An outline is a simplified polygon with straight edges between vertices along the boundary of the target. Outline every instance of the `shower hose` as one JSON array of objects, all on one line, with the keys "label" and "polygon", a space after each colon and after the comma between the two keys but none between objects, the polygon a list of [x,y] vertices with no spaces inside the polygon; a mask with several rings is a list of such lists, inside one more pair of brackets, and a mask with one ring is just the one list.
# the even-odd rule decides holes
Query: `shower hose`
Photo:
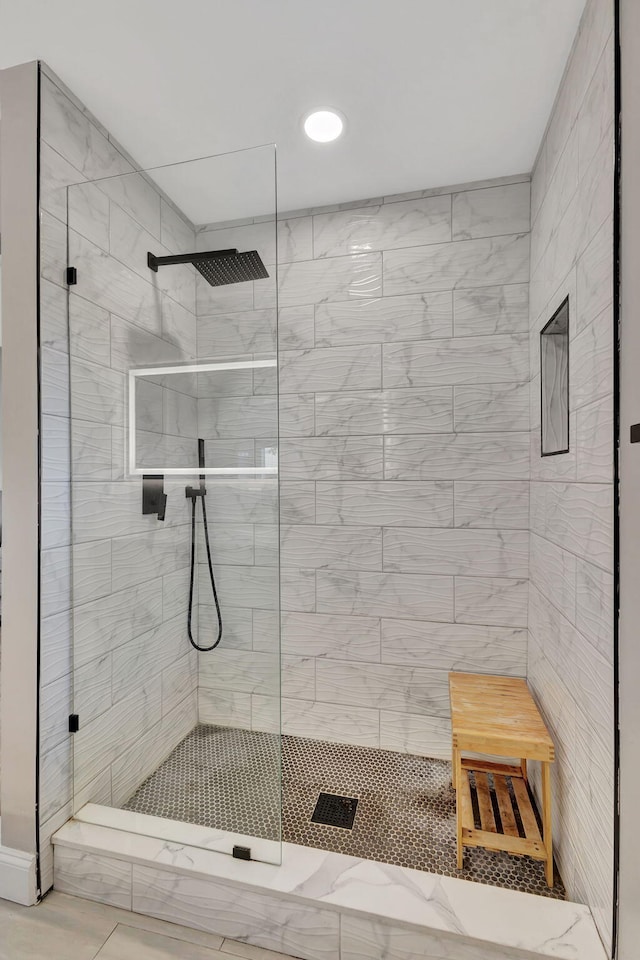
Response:
[{"label": "shower hose", "polygon": [[[217,593],[210,546],[204,490],[202,486],[200,491],[191,493],[192,508],[191,515],[191,557],[190,580],[188,615],[188,636],[191,644],[197,651],[208,652],[216,648],[222,639],[223,629],[223,622]],[[202,646],[194,639],[192,629],[193,604],[196,558],[196,503],[199,498],[202,502],[203,524],[207,559],[209,574],[216,611],[218,626],[218,632],[217,639],[209,646]]]}]

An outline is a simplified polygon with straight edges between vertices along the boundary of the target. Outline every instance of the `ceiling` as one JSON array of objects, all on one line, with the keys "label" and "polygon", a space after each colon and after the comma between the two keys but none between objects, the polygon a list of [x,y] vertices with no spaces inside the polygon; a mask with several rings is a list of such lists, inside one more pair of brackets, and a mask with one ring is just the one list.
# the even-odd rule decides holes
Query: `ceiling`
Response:
[{"label": "ceiling", "polygon": [[[45,60],[144,168],[276,141],[278,145],[278,208],[289,210],[520,173],[531,170],[586,0],[84,0],[0,0],[0,68],[37,58]],[[347,117],[346,133],[334,144],[314,144],[301,133],[301,119],[311,108],[337,106]],[[245,187],[223,213],[231,216],[256,215],[264,182],[253,188],[246,162],[242,168]],[[198,208],[192,190],[184,208],[197,223],[210,219]]]}]

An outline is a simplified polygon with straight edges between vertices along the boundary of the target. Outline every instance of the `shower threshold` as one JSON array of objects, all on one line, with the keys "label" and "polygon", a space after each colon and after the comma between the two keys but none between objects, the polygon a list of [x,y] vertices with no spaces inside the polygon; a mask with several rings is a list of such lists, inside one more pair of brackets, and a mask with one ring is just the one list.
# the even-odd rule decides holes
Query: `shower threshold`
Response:
[{"label": "shower threshold", "polygon": [[[466,851],[464,871],[456,868],[455,794],[451,786],[450,762],[375,749],[286,736],[282,737],[282,835],[283,841],[371,860],[560,899],[565,897],[564,887],[556,870],[554,888],[548,889],[542,861],[477,848]],[[199,724],[124,805],[123,810],[216,829],[273,842],[280,840],[280,738],[267,733]],[[353,823],[350,829],[312,821],[321,793],[358,801]]]}]

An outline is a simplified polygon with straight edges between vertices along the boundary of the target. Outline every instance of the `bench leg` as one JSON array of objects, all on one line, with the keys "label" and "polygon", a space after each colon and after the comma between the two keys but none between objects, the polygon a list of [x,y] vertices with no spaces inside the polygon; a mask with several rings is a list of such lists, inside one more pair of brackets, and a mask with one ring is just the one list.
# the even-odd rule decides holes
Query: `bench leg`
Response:
[{"label": "bench leg", "polygon": [[552,837],[552,807],[550,773],[550,764],[547,762],[542,762],[542,794],[543,816],[543,839],[547,856],[545,870],[546,880],[548,887],[553,887],[553,860]]},{"label": "bench leg", "polygon": [[523,778],[525,782],[528,782],[527,766],[527,762],[526,758],[520,760],[520,764]]},{"label": "bench leg", "polygon": [[452,785],[453,789],[456,789],[457,782],[456,779],[456,754],[457,752],[455,747],[452,747]]},{"label": "bench leg", "polygon": [[[462,806],[458,789],[456,792],[456,822],[457,844],[457,868],[462,870],[463,866],[464,854],[462,839]],[[461,762],[461,755],[459,750],[454,748],[453,757],[454,782],[461,785],[463,773]]]}]

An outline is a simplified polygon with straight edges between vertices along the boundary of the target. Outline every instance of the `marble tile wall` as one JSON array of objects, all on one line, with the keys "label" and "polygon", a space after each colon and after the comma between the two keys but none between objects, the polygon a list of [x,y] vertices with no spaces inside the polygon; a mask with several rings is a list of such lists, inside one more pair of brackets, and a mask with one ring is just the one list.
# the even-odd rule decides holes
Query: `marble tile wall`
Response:
[{"label": "marble tile wall", "polygon": [[[155,275],[146,266],[146,252],[185,252],[195,244],[195,230],[151,183],[139,174],[115,143],[44,66],[41,75],[41,293],[42,459],[41,788],[40,807],[43,891],[52,884],[49,837],[77,806],[84,802],[121,803],[196,722],[197,661],[186,640],[189,528],[183,483],[167,482],[168,503],[165,523],[141,514],[141,481],[125,479],[126,372],[130,366],[194,358],[196,345],[195,284],[193,272],[180,267]],[[177,453],[196,444],[196,394],[178,381],[168,384],[142,382],[137,415],[143,452]],[[68,714],[80,713],[80,730],[72,740],[68,732]],[[67,262],[78,268],[77,286],[65,286]],[[87,179],[120,175],[124,178],[91,183]]]},{"label": "marble tile wall", "polygon": [[[558,758],[553,777],[557,859],[570,898],[590,905],[605,945],[610,944],[612,913],[614,788],[613,581],[613,329],[614,71],[613,3],[609,0],[589,0],[535,167],[532,182],[531,279],[531,513],[528,677],[555,739]],[[540,331],[567,295],[569,299],[569,453],[540,458]]]},{"label": "marble tile wall", "polygon": [[[454,669],[526,675],[529,492],[529,177],[522,177],[284,216],[278,223],[283,727],[285,733],[449,756],[447,672]],[[272,642],[275,620],[265,558],[277,550],[269,514],[241,516],[230,553],[226,538],[213,549],[226,551],[220,571],[221,597],[234,625],[228,651],[215,659],[200,658],[200,717],[258,729],[278,729],[269,668],[257,660]],[[198,355],[255,355],[270,347],[275,321],[275,280],[270,279],[214,291],[198,280]],[[273,434],[273,380],[256,372],[227,383],[225,396],[199,400],[199,427],[207,431],[207,453],[230,462],[261,462]],[[258,249],[269,269],[276,253],[272,223],[250,223],[199,228],[198,247]],[[245,542],[253,526],[254,556]],[[217,509],[229,509],[223,497]]]}]

